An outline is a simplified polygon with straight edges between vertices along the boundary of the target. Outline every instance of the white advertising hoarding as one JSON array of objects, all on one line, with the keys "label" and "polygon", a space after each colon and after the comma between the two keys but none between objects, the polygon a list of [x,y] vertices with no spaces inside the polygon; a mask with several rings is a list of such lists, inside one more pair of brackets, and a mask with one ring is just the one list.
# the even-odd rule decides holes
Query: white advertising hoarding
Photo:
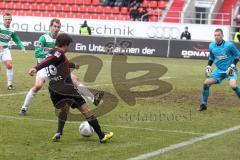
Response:
[{"label": "white advertising hoarding", "polygon": [[[213,33],[216,28],[220,28],[223,29],[226,40],[229,40],[229,31],[230,27],[228,26],[205,25],[193,24],[178,24],[176,23],[148,22],[120,21],[100,20],[87,20],[88,24],[91,28],[93,35],[100,36],[113,36],[134,37],[151,38],[166,39],[170,38],[175,39],[179,39],[180,35],[184,30],[185,26],[188,26],[190,32],[193,40],[200,40],[209,41],[213,40]],[[16,31],[33,32],[45,32],[49,30],[49,23],[52,18],[48,17],[41,17],[13,16],[12,26]],[[79,29],[84,20],[83,19],[79,19],[61,18],[62,27],[61,30],[62,32],[66,32],[70,34],[79,34]]]}]

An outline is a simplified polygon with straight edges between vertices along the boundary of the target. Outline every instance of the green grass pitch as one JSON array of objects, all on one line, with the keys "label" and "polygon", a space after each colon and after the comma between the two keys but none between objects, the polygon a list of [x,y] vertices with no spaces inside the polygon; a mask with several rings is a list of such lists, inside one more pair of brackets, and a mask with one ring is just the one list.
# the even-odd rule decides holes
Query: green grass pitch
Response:
[{"label": "green grass pitch", "polygon": [[[16,90],[12,91],[8,91],[6,87],[6,82],[5,67],[1,63],[0,83],[0,160],[64,160],[68,159],[75,160],[122,160],[130,158],[194,138],[235,126],[240,124],[239,100],[232,91],[225,80],[221,85],[212,86],[209,100],[208,111],[204,113],[199,113],[196,109],[200,104],[202,83],[205,78],[204,73],[205,66],[207,62],[203,60],[175,59],[133,56],[128,57],[128,63],[151,63],[162,64],[168,68],[167,73],[163,76],[163,80],[172,84],[173,90],[168,95],[143,98],[138,98],[135,106],[128,106],[117,94],[112,84],[111,77],[111,55],[95,55],[103,61],[103,67],[95,82],[85,84],[93,88],[100,89],[111,93],[119,98],[119,104],[115,109],[108,113],[98,118],[102,126],[103,130],[109,130],[114,132],[114,137],[106,144],[100,144],[96,135],[89,138],[85,138],[80,135],[78,129],[80,122],[67,123],[64,130],[64,134],[60,143],[55,143],[51,142],[51,138],[55,133],[57,125],[57,119],[47,91],[47,84],[42,90],[34,99],[27,113],[27,117],[19,117],[18,112],[24,100],[25,94],[33,84],[35,79],[27,74],[29,68],[35,65],[36,61],[32,52],[24,53],[14,50],[12,51],[14,66],[14,82]],[[195,144],[180,148],[152,158],[156,160],[238,160],[240,157],[239,147],[240,143],[240,130],[203,141]],[[86,71],[87,67],[84,66],[75,72],[82,80]],[[145,72],[132,72],[127,76],[136,77],[145,74]],[[164,115],[168,117],[152,119],[149,115]],[[143,87],[135,87],[134,90],[148,89]],[[75,57],[76,54],[69,53],[68,57]],[[177,119],[176,116],[183,116]]]}]

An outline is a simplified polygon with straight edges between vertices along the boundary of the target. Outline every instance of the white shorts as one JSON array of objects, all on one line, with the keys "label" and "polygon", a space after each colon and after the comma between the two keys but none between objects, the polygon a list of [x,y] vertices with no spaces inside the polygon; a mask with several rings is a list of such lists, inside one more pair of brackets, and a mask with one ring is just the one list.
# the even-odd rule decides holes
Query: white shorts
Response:
[{"label": "white shorts", "polygon": [[0,51],[0,61],[5,61],[12,60],[12,57],[9,49],[7,48]]},{"label": "white shorts", "polygon": [[39,70],[36,75],[36,79],[40,78],[45,80],[46,81],[50,80],[49,79],[48,75],[47,77],[46,69],[44,68],[40,70]]}]

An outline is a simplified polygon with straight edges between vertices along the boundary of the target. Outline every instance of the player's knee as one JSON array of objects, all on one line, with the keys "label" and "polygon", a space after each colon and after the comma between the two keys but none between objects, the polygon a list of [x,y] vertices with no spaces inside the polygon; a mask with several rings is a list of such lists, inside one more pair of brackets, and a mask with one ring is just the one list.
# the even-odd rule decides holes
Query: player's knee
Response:
[{"label": "player's knee", "polygon": [[13,68],[12,63],[8,63],[6,66],[7,69],[11,70]]},{"label": "player's knee", "polygon": [[234,91],[237,87],[237,84],[230,84],[230,86]]},{"label": "player's knee", "polygon": [[207,80],[205,80],[203,84],[204,87],[210,87],[211,85],[211,83]]}]

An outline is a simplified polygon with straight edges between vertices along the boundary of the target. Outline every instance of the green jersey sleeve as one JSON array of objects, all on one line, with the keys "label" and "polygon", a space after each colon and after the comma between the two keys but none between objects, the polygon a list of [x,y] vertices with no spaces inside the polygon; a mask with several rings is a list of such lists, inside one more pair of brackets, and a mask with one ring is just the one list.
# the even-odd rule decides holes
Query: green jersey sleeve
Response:
[{"label": "green jersey sleeve", "polygon": [[12,40],[17,44],[20,49],[24,49],[24,47],[19,37],[16,32],[13,32],[12,36]]},{"label": "green jersey sleeve", "polygon": [[45,58],[45,57],[48,53],[49,52],[45,52],[44,49],[46,42],[46,40],[44,36],[40,36],[40,37],[37,43],[36,42],[35,53],[35,57],[38,58]]}]

